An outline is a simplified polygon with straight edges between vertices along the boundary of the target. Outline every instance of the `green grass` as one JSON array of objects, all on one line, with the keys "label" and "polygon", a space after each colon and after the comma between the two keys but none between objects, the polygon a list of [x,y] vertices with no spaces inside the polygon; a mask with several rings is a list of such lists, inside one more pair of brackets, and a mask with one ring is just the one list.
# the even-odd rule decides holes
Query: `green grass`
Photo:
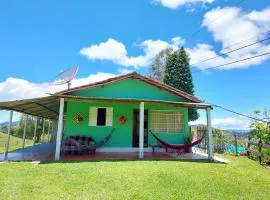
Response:
[{"label": "green grass", "polygon": [[221,164],[197,162],[169,161],[111,161],[89,162],[52,162],[35,165],[27,162],[11,163],[4,163],[0,164],[0,195],[1,199],[100,199],[205,199],[269,199],[270,195],[270,171],[257,163],[244,157],[237,158],[230,156],[226,156],[232,162],[228,164]]},{"label": "green grass", "polygon": [[[12,151],[17,149],[22,148],[22,142],[23,142],[22,138],[17,137],[13,136],[10,136],[9,152],[10,151]],[[3,153],[5,150],[5,144],[7,139],[7,135],[3,133],[0,132],[0,153]],[[25,142],[25,146],[31,146],[33,145],[33,141],[31,140],[26,139]]]}]

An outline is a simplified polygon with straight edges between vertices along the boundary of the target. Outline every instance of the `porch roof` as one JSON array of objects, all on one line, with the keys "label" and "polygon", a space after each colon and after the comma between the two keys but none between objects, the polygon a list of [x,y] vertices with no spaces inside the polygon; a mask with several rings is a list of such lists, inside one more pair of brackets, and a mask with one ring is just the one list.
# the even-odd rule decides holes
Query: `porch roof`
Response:
[{"label": "porch roof", "polygon": [[200,103],[179,102],[165,101],[145,99],[139,99],[117,98],[97,98],[85,97],[66,95],[52,95],[50,96],[37,98],[11,101],[0,102],[0,109],[5,110],[11,110],[31,115],[45,118],[50,119],[57,119],[59,111],[59,98],[63,98],[67,101],[88,102],[111,103],[136,103],[143,102],[156,105],[164,106],[185,107],[190,108],[201,109],[212,108],[212,104]]},{"label": "porch roof", "polygon": [[59,97],[53,96],[47,96],[49,97],[31,98],[33,99],[16,100],[12,101],[0,102],[0,109],[5,110],[11,110],[31,115],[45,118],[50,119],[56,119],[58,118],[59,106]]}]

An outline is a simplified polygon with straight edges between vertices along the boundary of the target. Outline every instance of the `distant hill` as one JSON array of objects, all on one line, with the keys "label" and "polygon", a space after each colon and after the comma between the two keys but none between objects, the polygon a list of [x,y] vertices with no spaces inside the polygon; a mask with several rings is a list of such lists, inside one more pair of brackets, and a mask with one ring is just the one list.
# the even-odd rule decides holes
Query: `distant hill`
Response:
[{"label": "distant hill", "polygon": [[[243,135],[243,136],[245,135],[249,135],[252,129],[244,129],[246,128],[240,129],[236,129],[230,128],[232,129],[228,128],[230,129],[220,129],[222,130],[226,132],[228,134],[234,134]],[[191,128],[206,128],[206,125],[202,124],[199,124],[195,125],[191,125]],[[220,128],[213,128],[215,129],[219,129]]]},{"label": "distant hill", "polygon": [[[1,124],[0,122],[0,127],[7,126],[9,125],[9,122],[2,122]],[[19,123],[19,121],[15,121],[13,122],[12,123],[13,128],[15,126]]]}]

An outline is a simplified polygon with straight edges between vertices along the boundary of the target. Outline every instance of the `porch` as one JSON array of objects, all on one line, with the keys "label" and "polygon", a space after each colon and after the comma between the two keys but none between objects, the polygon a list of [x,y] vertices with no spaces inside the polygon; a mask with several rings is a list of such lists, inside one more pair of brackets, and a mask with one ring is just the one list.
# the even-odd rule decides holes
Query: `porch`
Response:
[{"label": "porch", "polygon": [[[10,116],[8,137],[10,134],[10,127],[12,123],[12,111],[18,111],[29,115],[42,117],[54,121],[57,126],[57,131],[52,131],[52,137],[55,142],[54,156],[51,155],[49,159],[61,160],[64,159],[87,159],[91,160],[108,159],[141,159],[146,158],[155,159],[159,158],[172,159],[207,159],[213,161],[212,140],[211,121],[211,117],[210,113],[212,108],[210,104],[198,103],[176,102],[163,101],[140,99],[117,99],[95,98],[90,98],[66,95],[54,95],[54,96],[25,100],[0,103],[0,108],[3,109],[10,110]],[[92,102],[99,103],[128,104],[138,105],[139,129],[139,146],[136,152],[100,152],[95,156],[62,156],[60,155],[63,138],[63,128],[66,102]],[[208,147],[207,156],[202,157],[194,154],[178,154],[160,153],[153,154],[149,151],[147,152],[144,146],[144,117],[145,105],[151,105],[162,106],[171,106],[185,108],[203,109],[206,111],[207,121],[207,141]],[[4,159],[9,160],[8,152],[9,138],[6,144],[6,149]]]}]

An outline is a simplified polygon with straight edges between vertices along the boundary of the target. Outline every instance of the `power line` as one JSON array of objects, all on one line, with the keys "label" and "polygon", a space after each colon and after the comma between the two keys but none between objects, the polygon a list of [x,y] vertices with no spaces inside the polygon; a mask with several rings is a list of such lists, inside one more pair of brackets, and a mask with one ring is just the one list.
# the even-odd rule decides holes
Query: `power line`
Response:
[{"label": "power line", "polygon": [[261,119],[247,115],[233,110],[229,109],[219,105],[213,104],[212,104],[213,106],[224,110],[238,115],[248,118],[258,121],[264,122],[265,123],[269,123],[269,122],[262,119]]},{"label": "power line", "polygon": [[246,45],[238,48],[224,53],[222,53],[219,55],[209,58],[199,61],[190,65],[191,66],[193,66],[207,61],[215,59],[222,56],[227,55],[233,52],[238,51],[245,48],[252,46],[256,44],[258,44],[262,42],[266,41],[270,39],[270,37],[263,39],[259,41],[249,44]]},{"label": "power line", "polygon": [[[270,52],[265,53],[261,54],[255,56],[246,58],[244,59],[238,60],[231,62],[216,66],[212,67],[210,67],[203,70],[206,70],[213,69],[225,66],[236,63],[252,59],[263,56],[268,55],[270,54]],[[197,72],[193,72],[193,73],[200,72],[202,71],[195,71]]]},{"label": "power line", "polygon": [[259,35],[260,36],[257,35],[255,35],[251,37],[247,38],[244,40],[237,42],[234,43],[230,45],[223,48],[223,50],[228,49],[233,46],[238,45],[236,44],[241,44],[247,41],[251,40],[255,38],[259,38],[261,36],[260,35],[264,35],[270,33],[270,30],[267,31],[263,32]]}]

